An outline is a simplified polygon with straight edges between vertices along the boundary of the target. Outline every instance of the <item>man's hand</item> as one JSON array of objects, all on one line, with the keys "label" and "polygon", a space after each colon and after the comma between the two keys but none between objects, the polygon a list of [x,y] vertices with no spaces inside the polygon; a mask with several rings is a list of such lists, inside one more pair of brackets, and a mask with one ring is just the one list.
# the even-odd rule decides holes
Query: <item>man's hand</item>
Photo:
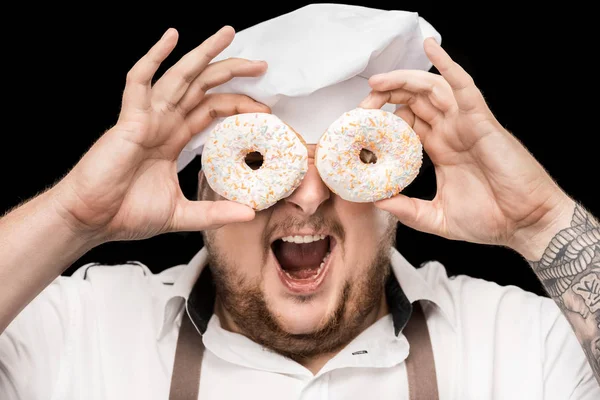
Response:
[{"label": "man's hand", "polygon": [[235,77],[255,77],[266,72],[267,63],[240,59],[228,59],[217,62],[210,62],[232,42],[235,32],[231,27],[225,27],[186,55],[167,71],[156,83],[152,83],[157,70],[176,45],[178,34],[171,28],[128,72],[123,98],[121,113],[115,126],[103,134],[70,172],[60,182],[11,211],[0,219],[0,334],[24,307],[73,262],[92,248],[107,241],[141,239],[172,231],[206,230],[216,228],[224,224],[251,220],[255,212],[249,207],[230,201],[189,201],[183,194],[178,183],[177,162],[179,154],[195,133],[202,131],[214,118],[249,112],[271,112],[268,107],[242,95],[205,93],[210,89],[222,84]]},{"label": "man's hand", "polygon": [[246,206],[227,201],[190,201],[185,198],[179,186],[176,163],[179,154],[195,133],[204,129],[214,118],[249,112],[270,112],[269,108],[246,96],[235,94],[205,94],[208,90],[226,82],[235,77],[251,77],[263,74],[267,66],[265,62],[240,59],[229,59],[213,63],[210,61],[232,42],[235,32],[231,27],[224,27],[186,55],[172,67],[152,86],[152,81],[158,68],[175,47],[179,34],[172,28],[129,71],[123,97],[122,110],[116,125],[101,137],[74,168],[54,189],[57,208],[60,214],[76,231],[97,237],[101,240],[140,239],[171,231],[211,229],[227,223],[251,220],[255,212]]},{"label": "man's hand", "polygon": [[501,126],[491,112],[473,80],[431,37],[424,42],[425,52],[441,75],[416,70],[399,70],[374,76],[368,81],[374,91],[359,105],[365,108],[379,108],[386,103],[406,104],[395,112],[415,129],[435,167],[438,191],[432,202],[400,195],[378,202],[377,206],[396,215],[402,223],[416,229],[448,238],[479,243],[505,245],[533,260],[540,256],[551,237],[542,238],[541,234],[563,214],[573,210],[573,203],[517,139]]},{"label": "man's hand", "polygon": [[379,108],[386,103],[406,104],[395,112],[410,124],[419,136],[435,167],[438,191],[432,202],[401,195],[375,203],[379,207],[396,215],[401,222],[416,229],[448,238],[479,243],[504,245],[517,251],[527,259],[538,277],[570,323],[584,351],[596,378],[600,384],[600,271],[597,261],[600,253],[600,225],[594,216],[566,195],[527,150],[495,119],[471,77],[431,38],[424,43],[426,53],[442,76],[423,71],[401,70],[374,76],[369,81],[374,91],[360,105],[366,108]]}]

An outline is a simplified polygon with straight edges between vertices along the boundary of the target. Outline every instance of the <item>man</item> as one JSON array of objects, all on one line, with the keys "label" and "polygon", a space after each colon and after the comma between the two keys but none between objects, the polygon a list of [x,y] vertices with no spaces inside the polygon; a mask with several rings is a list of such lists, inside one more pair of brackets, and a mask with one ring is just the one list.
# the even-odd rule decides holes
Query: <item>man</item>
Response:
[{"label": "man", "polygon": [[[188,354],[178,343],[188,325],[205,350],[197,367],[194,398],[266,398],[399,399],[412,397],[411,387],[433,387],[440,398],[596,399],[600,394],[598,222],[585,208],[565,194],[532,156],[493,116],[471,78],[439,45],[439,36],[426,22],[412,14],[327,4],[310,6],[240,33],[236,44],[232,28],[226,26],[182,58],[152,85],[156,70],[175,47],[178,33],[171,28],[128,73],[121,113],[114,127],[107,131],[59,183],[4,216],[0,222],[0,388],[2,399],[62,399],[177,398],[188,370],[177,363]],[[413,126],[435,166],[438,185],[435,200],[425,201],[400,195],[372,204],[346,202],[328,191],[314,166],[314,149],[321,122],[350,107],[379,108],[400,105],[395,112]],[[309,169],[298,190],[261,213],[218,197],[199,174],[199,202],[186,200],[178,186],[177,171],[200,146],[202,136],[219,118],[246,112],[273,112],[308,139]],[[413,269],[394,248],[396,222],[450,239],[507,246],[527,259],[553,299],[463,276],[448,278],[439,262]],[[206,245],[190,263],[154,275],[139,262],[116,267],[88,264],[69,278],[58,277],[71,263],[92,248],[107,241],[142,239],[166,232],[203,230]],[[433,353],[434,380],[412,374],[406,359],[422,347],[408,339],[408,329],[422,308]],[[289,261],[306,268],[328,253],[328,270],[321,283],[297,293],[288,289],[280,272]],[[308,52],[331,51],[326,62],[304,62],[276,50],[293,42],[300,58]],[[345,41],[330,33],[343,28]],[[429,74],[430,61],[442,75]],[[269,65],[253,57],[266,53]],[[301,244],[281,240],[301,236]],[[393,53],[404,52],[405,65]]]}]

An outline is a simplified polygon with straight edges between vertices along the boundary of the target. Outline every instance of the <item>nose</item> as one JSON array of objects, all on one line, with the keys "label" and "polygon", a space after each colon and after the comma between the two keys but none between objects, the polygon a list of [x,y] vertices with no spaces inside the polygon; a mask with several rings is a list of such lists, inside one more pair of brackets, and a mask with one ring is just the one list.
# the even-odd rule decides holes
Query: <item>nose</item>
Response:
[{"label": "nose", "polygon": [[291,204],[301,210],[303,214],[310,215],[314,214],[318,210],[319,206],[329,199],[331,194],[328,188],[321,179],[319,174],[314,164],[310,163],[307,172],[298,188],[289,196],[284,200],[286,203]]}]

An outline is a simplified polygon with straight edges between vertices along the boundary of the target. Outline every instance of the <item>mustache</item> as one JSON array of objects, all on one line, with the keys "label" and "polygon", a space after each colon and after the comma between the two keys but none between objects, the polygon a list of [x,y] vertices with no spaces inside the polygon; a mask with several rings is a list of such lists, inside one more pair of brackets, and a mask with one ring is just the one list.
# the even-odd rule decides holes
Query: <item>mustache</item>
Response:
[{"label": "mustache", "polygon": [[326,231],[343,241],[345,237],[345,231],[342,225],[338,220],[320,215],[311,215],[308,219],[295,216],[286,217],[283,221],[275,223],[263,231],[263,241],[267,248],[271,245],[270,240],[277,231],[281,232],[293,230],[300,230],[308,227],[315,231]]}]

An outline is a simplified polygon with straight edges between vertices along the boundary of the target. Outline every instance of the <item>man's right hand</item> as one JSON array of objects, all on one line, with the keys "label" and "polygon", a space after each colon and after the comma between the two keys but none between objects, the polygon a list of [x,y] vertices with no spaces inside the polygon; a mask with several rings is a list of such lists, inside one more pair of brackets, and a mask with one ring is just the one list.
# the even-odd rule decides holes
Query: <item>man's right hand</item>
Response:
[{"label": "man's right hand", "polygon": [[183,57],[153,85],[152,81],[157,70],[177,44],[178,33],[171,28],[129,71],[124,92],[121,113],[116,124],[99,139],[67,176],[53,188],[56,209],[76,232],[89,235],[100,241],[141,239],[172,231],[186,231],[211,229],[228,223],[246,221],[254,217],[253,210],[243,205],[228,201],[190,201],[183,195],[178,182],[176,161],[180,152],[195,134],[208,126],[214,118],[248,112],[270,112],[268,107],[244,95],[232,94],[205,94],[208,90],[224,83],[235,77],[253,77],[263,74],[267,67],[265,62],[233,58],[211,63],[213,59],[231,43],[236,32],[227,25]]}]

